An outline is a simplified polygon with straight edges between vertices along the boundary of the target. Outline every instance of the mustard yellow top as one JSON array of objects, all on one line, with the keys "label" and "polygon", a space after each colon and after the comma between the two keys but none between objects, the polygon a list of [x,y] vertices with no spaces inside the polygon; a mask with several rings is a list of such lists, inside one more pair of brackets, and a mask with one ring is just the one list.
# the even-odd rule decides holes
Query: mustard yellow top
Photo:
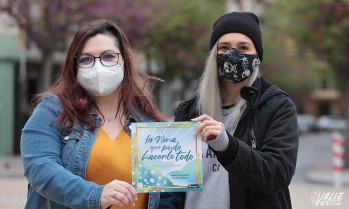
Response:
[{"label": "mustard yellow top", "polygon": [[[132,168],[131,153],[131,140],[125,129],[122,129],[116,138],[112,141],[102,128],[99,128],[94,146],[92,148],[88,162],[86,174],[86,178],[88,181],[92,181],[100,185],[104,185],[114,180],[119,180],[127,182],[132,185],[132,176],[131,172]],[[143,209],[147,208],[148,198],[148,194],[144,193],[137,193],[138,200],[135,207],[127,206],[129,207],[120,207],[114,206],[110,208],[112,209],[120,208],[125,209]]]}]

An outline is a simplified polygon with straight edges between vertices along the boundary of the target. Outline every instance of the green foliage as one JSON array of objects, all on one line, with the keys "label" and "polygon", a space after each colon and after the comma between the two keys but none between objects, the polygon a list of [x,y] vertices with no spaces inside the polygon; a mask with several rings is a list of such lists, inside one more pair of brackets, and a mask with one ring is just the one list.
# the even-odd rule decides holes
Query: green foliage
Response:
[{"label": "green foliage", "polygon": [[[14,18],[20,27],[26,34],[29,41],[35,43],[43,55],[43,61],[51,59],[55,51],[60,50],[65,51],[67,40],[83,25],[92,20],[100,18],[110,19],[115,22],[124,30],[128,37],[132,46],[139,51],[145,54],[147,58],[160,64],[163,69],[162,77],[169,80],[178,75],[187,78],[191,78],[202,69],[208,48],[210,28],[217,17],[224,12],[225,1],[207,0],[178,0],[174,1],[152,0],[120,0],[116,1],[112,0],[82,0],[78,3],[73,1],[48,0],[4,0],[0,2],[0,11],[4,11]],[[48,64],[48,68],[43,71],[48,74],[43,79],[47,82],[42,86],[48,86],[52,78],[52,70]]]},{"label": "green foliage", "polygon": [[348,71],[349,60],[347,56],[349,52],[349,0],[321,0],[299,1],[281,1],[276,4],[277,8],[272,11],[279,12],[279,17],[286,23],[286,27],[284,27],[288,33],[296,39],[303,50],[310,50],[317,55],[318,59],[325,61],[330,64],[331,68],[336,72],[342,88],[348,88],[349,70]]},{"label": "green foliage", "polygon": [[284,29],[282,26],[285,24],[283,20],[279,18],[273,13],[269,13],[260,17],[263,37],[264,58],[261,66],[261,72],[266,80],[279,86],[284,89],[290,94],[305,93],[311,90],[313,83],[309,82],[312,78],[305,61],[308,55],[303,53],[299,50],[297,45],[294,41]]},{"label": "green foliage", "polygon": [[181,0],[177,1],[172,1],[162,6],[163,7],[151,16],[153,20],[149,32],[145,38],[144,42],[140,45],[140,49],[145,53],[148,58],[157,60],[163,69],[161,77],[169,81],[176,76],[179,76],[186,79],[196,77],[201,73],[208,51],[208,46],[211,29],[213,23],[218,16],[224,13],[224,3],[210,0],[190,0],[192,1]]}]

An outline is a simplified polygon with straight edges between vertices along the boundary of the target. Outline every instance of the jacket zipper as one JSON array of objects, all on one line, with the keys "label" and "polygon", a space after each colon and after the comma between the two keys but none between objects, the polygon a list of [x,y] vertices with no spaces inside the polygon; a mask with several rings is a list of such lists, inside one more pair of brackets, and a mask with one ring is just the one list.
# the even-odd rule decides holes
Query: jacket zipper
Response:
[{"label": "jacket zipper", "polygon": [[250,133],[250,140],[252,149],[256,149],[256,139],[253,128],[253,117],[250,123],[251,130]]}]

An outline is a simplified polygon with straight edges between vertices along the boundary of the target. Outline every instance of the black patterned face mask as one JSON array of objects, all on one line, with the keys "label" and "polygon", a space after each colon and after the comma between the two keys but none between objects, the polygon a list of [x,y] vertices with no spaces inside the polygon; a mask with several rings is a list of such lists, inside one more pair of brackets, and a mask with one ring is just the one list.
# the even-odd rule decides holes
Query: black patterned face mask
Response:
[{"label": "black patterned face mask", "polygon": [[244,54],[240,52],[237,49],[233,48],[228,51],[222,54],[218,54],[217,57],[217,65],[219,77],[225,80],[233,83],[237,83],[241,82],[245,80],[250,76],[260,63],[259,57],[258,54]]}]

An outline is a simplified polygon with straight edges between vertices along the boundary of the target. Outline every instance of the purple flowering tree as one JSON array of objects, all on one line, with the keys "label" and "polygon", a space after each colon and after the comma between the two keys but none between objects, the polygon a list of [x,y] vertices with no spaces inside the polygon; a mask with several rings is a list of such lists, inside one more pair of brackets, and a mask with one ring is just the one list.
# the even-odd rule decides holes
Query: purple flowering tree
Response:
[{"label": "purple flowering tree", "polygon": [[196,72],[200,71],[204,63],[209,37],[209,33],[214,20],[224,11],[224,4],[218,1],[206,0],[194,0],[190,1],[182,0],[167,2],[159,0],[137,0],[133,1],[123,0],[116,1],[110,0],[102,0],[98,1],[92,0],[73,1],[59,0],[2,0],[0,4],[0,10],[4,11],[14,18],[21,30],[26,34],[28,41],[36,44],[42,55],[42,76],[40,89],[46,88],[52,83],[53,73],[52,67],[53,63],[53,54],[58,50],[65,50],[67,41],[79,27],[88,21],[99,18],[107,18],[117,23],[127,34],[132,46],[144,54],[148,60],[155,60],[164,69],[159,76],[170,80],[175,74],[186,78],[195,76]]},{"label": "purple flowering tree", "polygon": [[52,76],[53,56],[54,52],[63,47],[65,42],[71,33],[71,30],[75,24],[74,15],[66,15],[69,14],[74,14],[84,9],[84,5],[73,3],[67,3],[68,1],[51,0],[53,1],[37,0],[26,1],[24,0],[5,0],[0,3],[0,9],[8,14],[15,19],[19,28],[26,34],[27,40],[34,43],[40,51],[42,56],[42,64],[41,73],[42,77],[40,87],[43,88],[47,87],[51,84],[53,75]]},{"label": "purple flowering tree", "polygon": [[147,23],[149,19],[145,12],[153,13],[152,9],[158,5],[156,1],[151,1],[139,0],[135,3],[130,1],[110,1],[106,0],[96,1],[91,0],[73,1],[49,0],[51,1],[41,0],[5,0],[0,2],[0,10],[5,12],[15,19],[19,28],[25,33],[28,41],[34,43],[40,51],[42,56],[42,66],[40,75],[42,75],[39,86],[41,90],[51,85],[53,76],[53,56],[56,51],[65,49],[67,41],[80,26],[88,21],[98,18],[103,18],[108,17],[119,23],[126,30],[130,40],[136,44],[142,41],[147,29]]}]

